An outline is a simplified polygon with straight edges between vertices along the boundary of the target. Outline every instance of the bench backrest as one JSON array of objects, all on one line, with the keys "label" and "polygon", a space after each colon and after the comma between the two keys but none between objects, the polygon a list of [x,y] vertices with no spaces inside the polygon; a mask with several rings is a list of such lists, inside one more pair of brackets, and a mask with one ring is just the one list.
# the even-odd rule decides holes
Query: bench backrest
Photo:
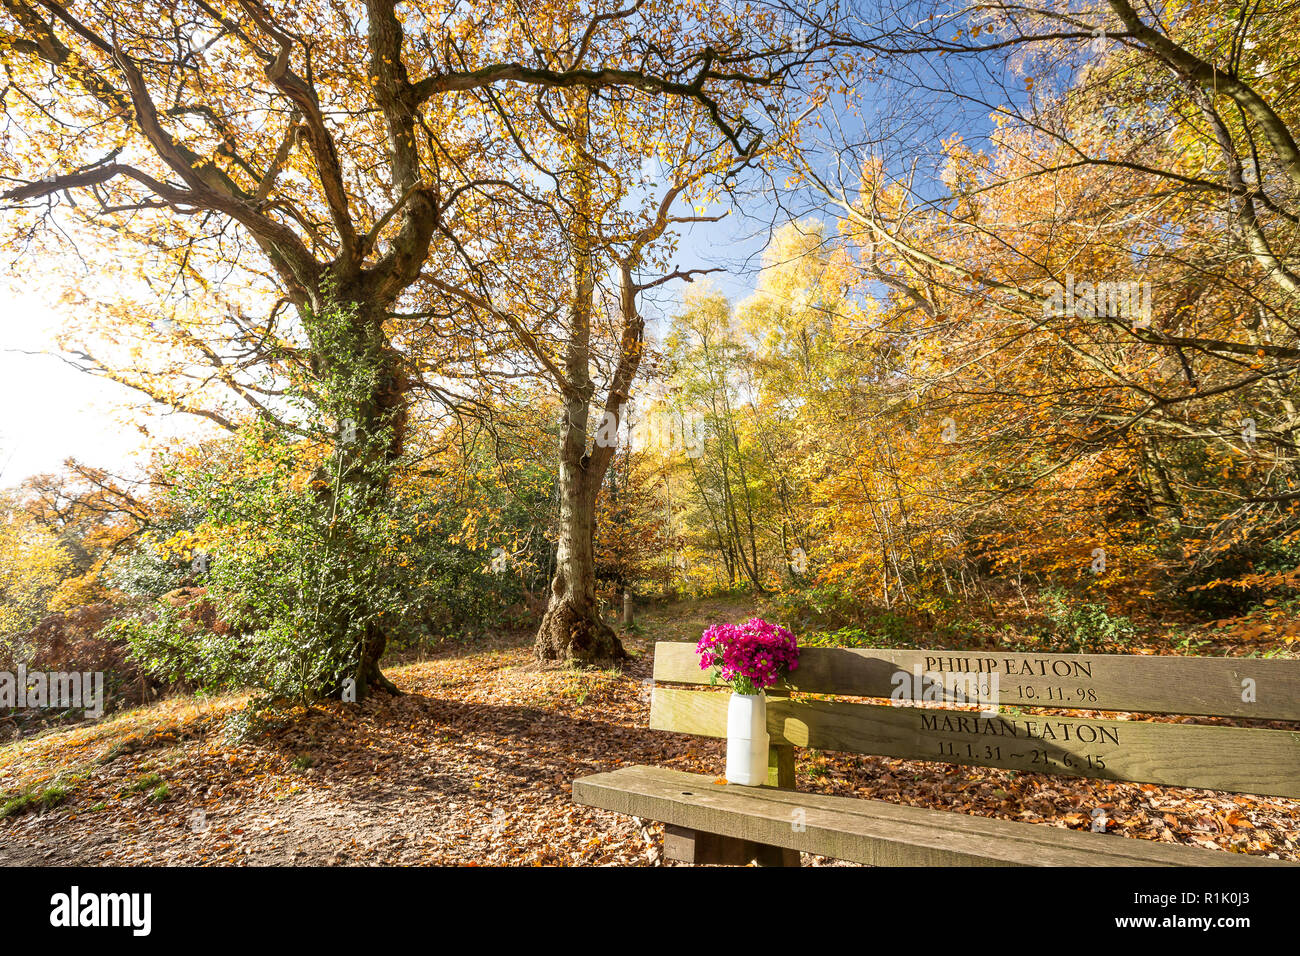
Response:
[{"label": "bench backrest", "polygon": [[[802,649],[798,668],[788,683],[768,692],[768,729],[773,747],[800,746],[815,749],[1247,793],[1300,797],[1300,724],[1286,729],[1244,728],[1152,720],[1075,718],[1041,713],[1043,709],[1230,717],[1300,723],[1300,661],[1236,658],[1005,653],[988,651],[894,650],[807,647]],[[693,643],[660,642],[655,651],[651,728],[725,738],[728,694],[709,687],[710,673],[700,669]],[[887,699],[885,704],[787,696],[791,693]]]}]

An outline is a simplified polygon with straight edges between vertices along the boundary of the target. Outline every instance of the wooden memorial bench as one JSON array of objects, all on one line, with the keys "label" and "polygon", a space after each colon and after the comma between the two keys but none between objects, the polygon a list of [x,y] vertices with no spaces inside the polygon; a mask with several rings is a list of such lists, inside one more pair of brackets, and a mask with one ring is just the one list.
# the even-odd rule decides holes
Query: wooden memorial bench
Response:
[{"label": "wooden memorial bench", "polygon": [[[696,863],[799,865],[799,851],[873,865],[1277,866],[1266,857],[907,806],[876,800],[796,792],[793,747],[1233,792],[1300,798],[1300,661],[1113,655],[1076,655],[807,647],[790,682],[768,691],[769,777],[766,787],[716,783],[722,775],[706,776],[644,765],[574,780],[575,802],[664,823],[666,857]],[[708,685],[691,643],[656,644],[651,729],[725,738],[728,692]],[[1228,717],[1291,723],[1286,729],[1050,716],[1026,708]],[[995,697],[1002,711],[956,708],[961,675],[997,675]],[[896,699],[886,704],[824,699],[828,696]]]}]

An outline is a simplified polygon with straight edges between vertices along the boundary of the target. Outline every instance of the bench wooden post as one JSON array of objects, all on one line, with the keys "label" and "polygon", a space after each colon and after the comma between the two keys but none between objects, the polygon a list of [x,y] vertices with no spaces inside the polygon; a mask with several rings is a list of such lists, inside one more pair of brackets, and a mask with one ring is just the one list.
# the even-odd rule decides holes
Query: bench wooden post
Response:
[{"label": "bench wooden post", "polygon": [[[769,746],[768,761],[768,786],[796,790],[794,752],[794,746],[790,744],[773,744]],[[789,691],[784,688],[773,688],[766,693],[769,699],[781,698],[789,700]]]},{"label": "bench wooden post", "polygon": [[664,841],[665,857],[682,863],[746,866],[752,863],[758,866],[799,866],[799,853],[793,850],[691,829],[670,824],[665,826]]},{"label": "bench wooden post", "polygon": [[[796,790],[794,745],[790,744],[773,744],[769,746],[768,761],[768,786],[788,790]],[[801,865],[799,851],[778,847],[759,844],[760,856],[756,861],[758,866],[773,866],[796,867]],[[767,693],[768,698],[789,698],[789,690],[782,687],[770,689]],[[792,820],[790,825],[795,826],[796,821]]]},{"label": "bench wooden post", "polygon": [[[666,824],[664,838],[664,854],[667,859],[689,863],[745,866],[752,862],[757,866],[796,867],[801,866],[800,853],[795,850]],[[768,786],[788,790],[795,790],[794,746],[787,744],[772,744],[768,749]],[[789,692],[784,689],[772,689],[767,692],[768,698],[777,697],[788,698]]]}]

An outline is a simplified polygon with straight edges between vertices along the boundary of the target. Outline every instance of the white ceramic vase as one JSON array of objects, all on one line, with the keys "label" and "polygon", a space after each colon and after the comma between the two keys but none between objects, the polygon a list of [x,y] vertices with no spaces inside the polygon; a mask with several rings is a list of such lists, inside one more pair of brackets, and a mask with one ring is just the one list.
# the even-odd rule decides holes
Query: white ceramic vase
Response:
[{"label": "white ceramic vase", "polygon": [[728,720],[726,778],[729,783],[750,786],[761,785],[767,783],[769,736],[766,727],[766,699],[762,693],[750,695],[732,693],[728,707]]}]

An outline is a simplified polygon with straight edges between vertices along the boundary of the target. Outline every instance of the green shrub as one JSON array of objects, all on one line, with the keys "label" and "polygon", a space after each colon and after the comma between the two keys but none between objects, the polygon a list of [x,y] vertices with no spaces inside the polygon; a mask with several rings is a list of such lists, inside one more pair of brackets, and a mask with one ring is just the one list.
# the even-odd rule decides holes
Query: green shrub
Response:
[{"label": "green shrub", "polygon": [[191,572],[188,563],[175,557],[167,558],[155,542],[144,542],[132,551],[115,557],[106,566],[105,577],[108,584],[130,597],[139,599],[156,598],[183,586]]},{"label": "green shrub", "polygon": [[800,636],[799,643],[805,646],[833,646],[890,648],[911,646],[914,638],[914,629],[906,618],[893,612],[886,611],[873,614],[865,624],[856,624],[838,628],[832,631],[813,632]]},{"label": "green shrub", "polygon": [[[499,620],[519,582],[483,572],[484,555],[452,541],[464,514],[435,501],[417,478],[416,452],[400,458],[391,452],[393,423],[379,422],[368,431],[360,425],[378,368],[368,359],[333,362],[310,392],[289,391],[286,418],[297,417],[293,428],[262,421],[245,426],[233,443],[193,464],[179,463],[168,471],[174,513],[187,517],[169,546],[201,559],[191,575],[203,586],[221,627],[158,600],[116,626],[135,659],[155,675],[207,689],[252,688],[260,691],[246,729],[253,727],[262,706],[342,695],[351,680],[358,698],[366,692],[377,648],[409,646],[429,639],[441,629],[467,630]],[[122,568],[119,579],[140,594],[153,594],[171,582],[168,564],[146,549],[139,560]],[[341,306],[312,317],[313,335],[321,347],[353,332]],[[357,342],[340,341],[334,355],[357,356]]]},{"label": "green shrub", "polygon": [[1044,589],[1040,595],[1048,625],[1045,638],[1055,649],[1070,653],[1104,649],[1107,645],[1126,644],[1136,635],[1136,629],[1128,617],[1110,614],[1103,603],[1071,603],[1068,593],[1059,588]]}]

